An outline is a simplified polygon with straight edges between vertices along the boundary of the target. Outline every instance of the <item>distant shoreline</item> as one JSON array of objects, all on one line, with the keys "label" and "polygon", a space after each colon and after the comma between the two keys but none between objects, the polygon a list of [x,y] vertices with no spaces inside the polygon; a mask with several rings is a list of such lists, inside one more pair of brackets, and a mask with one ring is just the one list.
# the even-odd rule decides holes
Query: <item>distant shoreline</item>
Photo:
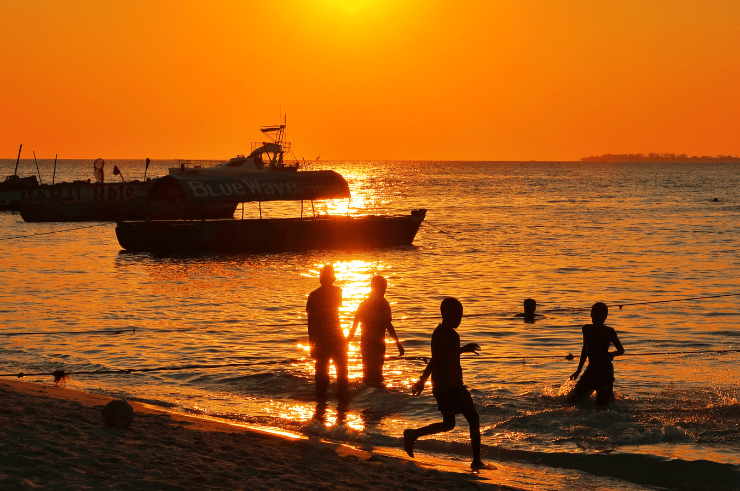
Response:
[{"label": "distant shoreline", "polygon": [[579,160],[586,162],[740,162],[740,157],[720,155],[716,156],[695,156],[689,157],[685,154],[678,155],[670,153],[659,154],[655,153],[643,154],[640,153],[636,154],[607,154],[596,156],[583,157]]}]

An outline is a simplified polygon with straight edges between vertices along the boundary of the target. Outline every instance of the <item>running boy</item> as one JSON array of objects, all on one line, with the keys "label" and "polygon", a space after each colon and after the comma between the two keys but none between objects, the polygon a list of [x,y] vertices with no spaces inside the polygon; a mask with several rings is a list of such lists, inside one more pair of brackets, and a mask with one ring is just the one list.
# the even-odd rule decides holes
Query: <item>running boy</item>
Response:
[{"label": "running boy", "polygon": [[[583,345],[578,368],[571,376],[570,380],[576,380],[587,358],[590,363],[572,391],[568,394],[568,401],[573,402],[582,397],[589,396],[596,390],[596,405],[606,405],[613,397],[614,370],[612,363],[614,356],[622,355],[625,351],[614,329],[603,325],[608,315],[608,308],[602,301],[593,305],[591,312],[592,324],[587,324],[582,327],[583,339]],[[616,351],[608,352],[610,344],[615,345]]]},{"label": "running boy", "polygon": [[461,412],[468,422],[473,453],[473,461],[470,467],[475,470],[485,467],[480,458],[481,439],[479,417],[470,394],[463,384],[462,372],[460,362],[460,353],[477,353],[480,349],[479,344],[471,343],[461,347],[459,335],[455,330],[460,324],[463,313],[463,307],[457,299],[448,296],[441,303],[442,322],[433,332],[431,343],[432,356],[419,380],[412,387],[412,394],[419,395],[423,391],[427,378],[432,375],[432,390],[439,410],[442,414],[444,420],[418,429],[408,429],[404,431],[404,448],[408,455],[413,458],[413,449],[415,441],[421,437],[452,430],[455,426],[455,416]]}]

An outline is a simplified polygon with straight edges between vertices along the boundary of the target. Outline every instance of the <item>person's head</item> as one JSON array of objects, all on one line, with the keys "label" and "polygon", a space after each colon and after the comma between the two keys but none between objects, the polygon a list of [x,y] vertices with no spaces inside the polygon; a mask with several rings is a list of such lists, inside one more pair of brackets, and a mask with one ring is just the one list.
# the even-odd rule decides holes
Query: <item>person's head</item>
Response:
[{"label": "person's head", "polygon": [[335,276],[333,265],[327,264],[321,268],[320,273],[319,279],[322,286],[331,286],[334,282],[336,277]]},{"label": "person's head", "polygon": [[380,276],[374,276],[371,281],[371,290],[372,292],[383,296],[387,288],[387,281],[384,277]]},{"label": "person's head", "polygon": [[523,303],[524,311],[525,314],[528,314],[533,315],[536,310],[536,302],[535,300],[531,298],[527,298]]},{"label": "person's head", "polygon": [[460,301],[452,297],[446,297],[441,303],[440,308],[444,325],[455,328],[460,324],[463,313],[463,307]]},{"label": "person's head", "polygon": [[591,316],[593,323],[599,325],[604,323],[608,315],[608,309],[607,305],[601,302],[598,302],[593,305],[591,312]]}]

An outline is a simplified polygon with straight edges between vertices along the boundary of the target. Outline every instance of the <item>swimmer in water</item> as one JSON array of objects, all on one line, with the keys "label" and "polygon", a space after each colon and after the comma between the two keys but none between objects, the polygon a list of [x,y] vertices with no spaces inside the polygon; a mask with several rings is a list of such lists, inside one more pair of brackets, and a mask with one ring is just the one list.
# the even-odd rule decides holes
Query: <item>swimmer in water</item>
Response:
[{"label": "swimmer in water", "polygon": [[536,301],[531,298],[526,298],[523,303],[524,312],[515,315],[515,317],[523,317],[525,322],[530,323],[534,323],[536,318],[542,317],[542,314],[535,314],[536,308]]}]

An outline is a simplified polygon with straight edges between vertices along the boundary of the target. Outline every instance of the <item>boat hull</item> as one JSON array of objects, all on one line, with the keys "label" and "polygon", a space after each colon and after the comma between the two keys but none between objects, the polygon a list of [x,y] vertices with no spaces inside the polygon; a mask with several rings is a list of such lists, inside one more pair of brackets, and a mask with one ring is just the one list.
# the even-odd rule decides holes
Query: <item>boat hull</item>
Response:
[{"label": "boat hull", "polygon": [[426,210],[414,210],[411,214],[399,216],[323,216],[306,218],[190,221],[165,221],[119,222],[116,228],[116,234],[121,247],[130,252],[181,253],[221,252],[236,253],[260,253],[294,252],[325,249],[348,250],[360,250],[411,245],[425,216]]}]

